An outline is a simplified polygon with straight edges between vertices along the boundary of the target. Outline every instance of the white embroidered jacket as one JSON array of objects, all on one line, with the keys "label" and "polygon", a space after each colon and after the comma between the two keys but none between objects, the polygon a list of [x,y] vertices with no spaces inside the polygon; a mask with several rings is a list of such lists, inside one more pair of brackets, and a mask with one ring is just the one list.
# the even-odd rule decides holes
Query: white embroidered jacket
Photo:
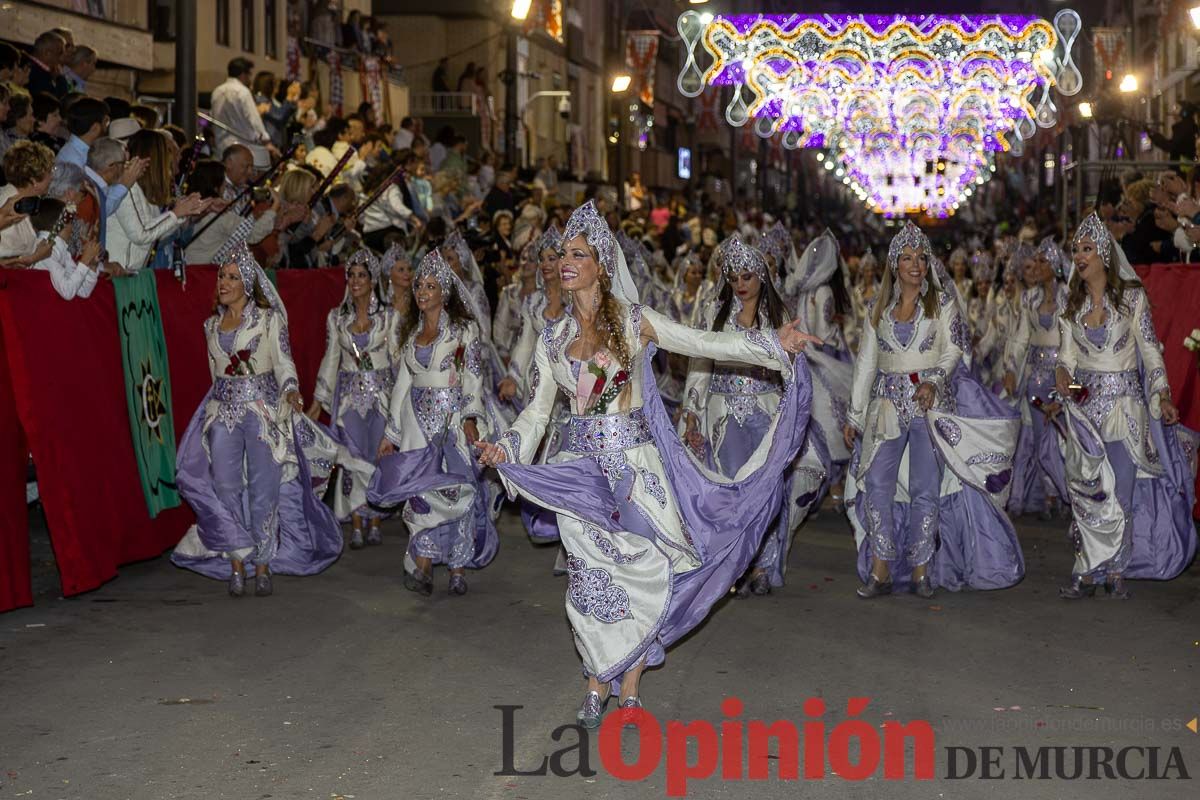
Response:
[{"label": "white embroidered jacket", "polygon": [[[327,314],[326,350],[318,371],[314,397],[337,424],[347,409],[353,408],[363,417],[372,408],[387,416],[392,382],[392,366],[399,358],[400,349],[397,337],[398,314],[388,305],[370,316],[371,326],[365,347],[358,347],[351,329],[356,320],[354,312],[345,313],[340,305]],[[339,409],[332,408],[333,397],[340,384]]]},{"label": "white embroidered jacket", "polygon": [[901,422],[907,423],[918,413],[913,396],[917,387],[911,382],[910,375],[916,374],[919,382],[933,384],[940,399],[934,407],[944,407],[949,400],[948,381],[963,355],[956,341],[963,341],[965,322],[950,295],[944,291],[938,295],[939,315],[933,319],[926,317],[923,304],[919,302],[912,323],[916,331],[906,346],[895,335],[894,302],[884,308],[877,325],[872,328],[869,312],[860,337],[860,349],[855,364],[848,423],[864,435],[863,453],[867,453],[873,437],[894,438],[899,435]]},{"label": "white embroidered jacket", "polygon": [[236,330],[231,354],[221,348],[219,324],[221,316],[213,315],[205,321],[205,332],[209,364],[214,387],[205,408],[205,429],[217,422],[224,424],[231,430],[249,413],[258,417],[261,425],[260,434],[271,448],[274,459],[281,464],[290,452],[290,410],[284,398],[290,391],[298,391],[297,373],[292,357],[286,321],[276,310],[259,308],[251,304],[244,308],[241,325]]}]

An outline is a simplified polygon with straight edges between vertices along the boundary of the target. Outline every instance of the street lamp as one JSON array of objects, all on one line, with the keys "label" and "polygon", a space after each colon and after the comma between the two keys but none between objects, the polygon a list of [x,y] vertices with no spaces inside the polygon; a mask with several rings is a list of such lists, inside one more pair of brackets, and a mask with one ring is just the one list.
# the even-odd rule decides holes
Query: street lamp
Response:
[{"label": "street lamp", "polygon": [[1081,118],[1086,119],[1091,119],[1093,116],[1093,111],[1091,103],[1086,101],[1078,104],[1078,110]]},{"label": "street lamp", "polygon": [[620,94],[625,92],[629,87],[631,83],[631,76],[627,74],[619,74],[614,76],[611,87],[611,91],[615,94]]},{"label": "street lamp", "polygon": [[524,21],[526,19],[530,9],[532,0],[514,0],[511,9],[511,15],[513,19]]},{"label": "street lamp", "polygon": [[1123,76],[1118,87],[1120,92],[1127,94],[1138,92],[1138,79],[1133,73],[1128,73]]},{"label": "street lamp", "polygon": [[1191,8],[1188,13],[1193,26],[1193,27],[1200,29],[1200,6],[1196,6]]}]

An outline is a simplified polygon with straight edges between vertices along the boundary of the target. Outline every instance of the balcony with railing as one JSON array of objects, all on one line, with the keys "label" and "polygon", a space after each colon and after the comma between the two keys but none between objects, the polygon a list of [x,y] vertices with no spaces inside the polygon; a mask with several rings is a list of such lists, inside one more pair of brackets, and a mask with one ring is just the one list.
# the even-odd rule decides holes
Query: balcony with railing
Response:
[{"label": "balcony with railing", "polygon": [[26,1],[22,2],[0,2],[0,36],[7,40],[28,45],[42,32],[55,27],[66,27],[72,31],[76,42],[97,50],[101,61],[141,70],[153,68],[153,39],[150,31],[149,6],[146,0],[108,0],[104,3],[81,3],[74,0],[41,0],[37,2]]},{"label": "balcony with railing", "polygon": [[409,115],[421,117],[480,117],[481,106],[479,94],[471,92],[455,92],[453,93],[413,93],[409,95]]}]

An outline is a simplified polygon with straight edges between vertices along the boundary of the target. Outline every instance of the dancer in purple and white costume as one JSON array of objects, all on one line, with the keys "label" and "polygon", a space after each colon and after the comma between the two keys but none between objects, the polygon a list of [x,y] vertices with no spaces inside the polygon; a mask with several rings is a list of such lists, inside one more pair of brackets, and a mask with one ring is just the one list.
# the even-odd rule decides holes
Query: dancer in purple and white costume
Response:
[{"label": "dancer in purple and white costume", "polygon": [[[500,385],[499,397],[502,402],[517,397],[522,408],[528,403],[530,393],[529,374],[533,364],[535,346],[545,328],[561,321],[567,313],[566,299],[562,287],[559,266],[561,232],[552,225],[534,244],[538,260],[537,291],[526,298],[521,310],[521,329],[510,360],[507,377]],[[559,541],[556,514],[523,498],[520,502],[522,519],[532,541],[542,543]],[[557,457],[565,437],[565,426],[570,414],[568,406],[560,397],[552,413],[552,418],[536,457],[536,463],[546,463]],[[566,574],[566,552],[561,550],[554,569],[555,574]]]},{"label": "dancer in purple and white costume", "polygon": [[[563,234],[562,286],[573,294],[572,311],[563,322],[547,327],[538,343],[530,376],[531,402],[497,444],[481,445],[481,462],[497,465],[508,489],[558,512],[560,532],[570,558],[566,610],[588,680],[588,691],[577,716],[587,728],[598,727],[612,686],[619,686],[623,708],[640,707],[639,682],[643,668],[663,663],[665,649],[698,624],[747,566],[780,503],[783,470],[798,450],[806,423],[810,394],[804,358],[789,358],[811,339],[788,326],[776,331],[750,330],[740,334],[697,332],[637,303],[637,291],[614,235],[590,201],[574,211]],[[689,356],[745,363],[777,370],[788,376],[784,399],[761,448],[744,467],[740,483],[701,469],[684,450],[654,388],[652,343]],[[571,401],[573,413],[564,450],[575,458],[555,464],[531,465],[561,389]]]},{"label": "dancer in purple and white costume", "polygon": [[[374,463],[389,415],[388,411],[393,381],[393,364],[398,360],[397,315],[387,301],[383,287],[383,264],[370,250],[363,248],[351,255],[346,266],[346,292],[341,304],[328,313],[326,350],[319,367],[313,401],[307,413],[315,421],[322,410],[329,414],[336,439],[358,459]],[[339,490],[335,494],[334,507],[339,519],[352,521],[351,550],[364,547],[363,521],[370,522],[364,543],[371,545],[383,544],[379,525],[384,515],[368,505],[365,495],[369,478],[343,471]]]},{"label": "dancer in purple and white costume", "polygon": [[830,230],[826,230],[805,248],[789,281],[795,300],[793,318],[797,320],[801,330],[822,339],[823,345],[806,353],[813,378],[813,404],[810,434],[815,430],[828,454],[827,479],[814,503],[818,503],[827,489],[840,511],[844,500],[844,476],[851,454],[842,434],[846,423],[854,367],[838,319],[853,313],[838,243]]},{"label": "dancer in purple and white costume", "polygon": [[450,570],[449,591],[453,596],[467,593],[466,568],[481,569],[491,561],[499,547],[486,488],[474,464],[470,445],[493,432],[484,407],[483,346],[477,325],[464,301],[466,289],[436,248],[423,257],[413,285],[419,318],[398,332],[402,342],[389,408],[390,417],[378,451],[382,458],[366,494],[372,504],[386,509],[407,501],[402,517],[411,532],[403,579],[406,588],[427,596],[431,594],[433,565],[445,562]]},{"label": "dancer in purple and white costume", "polygon": [[197,520],[171,554],[173,563],[216,579],[229,579],[228,592],[237,598],[245,594],[245,567],[253,565],[256,596],[273,594],[272,574],[312,575],[334,562],[342,551],[341,529],[332,511],[318,499],[336,461],[357,474],[368,475],[372,466],[353,458],[319,426],[304,416],[287,330],[287,314],[272,283],[243,244],[218,271],[216,309],[204,327],[213,386],[199,406],[182,437],[177,457],[177,478],[180,494],[195,511]]},{"label": "dancer in purple and white costume", "polygon": [[859,546],[860,597],[870,598],[890,592],[895,582],[913,581],[913,589],[920,597],[933,597],[934,588],[1002,588],[1018,582],[1023,574],[1023,558],[1011,523],[1004,512],[1019,427],[1019,415],[972,379],[961,363],[966,336],[962,312],[953,292],[941,288],[948,275],[932,256],[931,243],[917,227],[908,222],[891,242],[879,298],[861,335],[848,422],[844,434],[848,447],[860,439],[846,485],[848,512]]},{"label": "dancer in purple and white costume", "polygon": [[[690,359],[683,418],[684,440],[704,464],[729,479],[736,479],[762,443],[783,398],[784,384],[781,376],[767,368],[704,358]],[[732,333],[779,329],[788,320],[783,301],[775,291],[764,254],[731,236],[721,252],[723,275],[716,302],[704,309],[702,330]],[[783,586],[791,536],[808,511],[826,477],[826,467],[821,457],[823,449],[805,446],[813,455],[809,458],[800,457],[804,468],[788,473],[779,513],[768,531],[745,579],[738,586],[738,596],[769,594],[772,586]],[[804,495],[799,506],[793,502],[793,489]]]},{"label": "dancer in purple and white costume", "polygon": [[1032,286],[1022,294],[1019,320],[1013,327],[1006,346],[1004,389],[1017,403],[1022,415],[1022,430],[1014,465],[1013,482],[1008,508],[1012,514],[1037,513],[1045,521],[1052,519],[1055,513],[1069,508],[1069,500],[1061,499],[1060,486],[1064,485],[1062,456],[1058,440],[1060,436],[1053,418],[1062,407],[1054,397],[1055,373],[1060,338],[1059,318],[1066,306],[1066,286],[1064,280],[1066,256],[1051,237],[1045,237],[1025,269],[1026,284]]},{"label": "dancer in purple and white costume", "polygon": [[1059,591],[1068,600],[1095,594],[1095,579],[1103,577],[1109,595],[1120,600],[1130,596],[1125,581],[1132,578],[1167,580],[1176,576],[1190,564],[1196,551],[1196,531],[1191,517],[1194,495],[1196,434],[1179,425],[1145,290],[1104,223],[1094,213],[1085,219],[1074,236],[1066,308],[1060,320],[1061,337],[1055,388],[1065,400],[1066,418],[1065,470],[1072,506],[1076,553],[1071,583]]}]

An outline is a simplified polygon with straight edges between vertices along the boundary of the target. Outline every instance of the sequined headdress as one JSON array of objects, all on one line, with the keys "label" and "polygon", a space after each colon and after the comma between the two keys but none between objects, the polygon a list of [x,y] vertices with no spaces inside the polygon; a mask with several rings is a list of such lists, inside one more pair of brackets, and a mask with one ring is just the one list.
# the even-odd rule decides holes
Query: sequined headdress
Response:
[{"label": "sequined headdress", "polygon": [[1020,240],[1012,249],[1009,254],[1005,269],[1006,272],[1013,272],[1018,278],[1022,277],[1020,273],[1023,269],[1026,263],[1032,260],[1036,257],[1036,250],[1029,244]]},{"label": "sequined headdress", "polygon": [[827,227],[820,235],[807,245],[799,258],[798,268],[788,277],[787,286],[789,294],[812,291],[829,282],[839,268],[841,262],[838,243],[832,232]]},{"label": "sequined headdress", "polygon": [[979,250],[970,257],[969,261],[970,273],[975,280],[982,279],[989,281],[993,280],[995,272],[993,260],[988,252],[984,250]]},{"label": "sequined headdress", "polygon": [[420,262],[414,277],[414,291],[417,284],[426,277],[432,276],[439,284],[444,294],[449,294],[452,290],[462,285],[457,276],[446,261],[439,250],[435,248],[429,251]]},{"label": "sequined headdress", "polygon": [[746,245],[738,236],[731,236],[723,246],[721,262],[723,275],[728,281],[745,272],[752,272],[764,282],[768,281],[768,267],[765,257],[761,251],[756,248]]},{"label": "sequined headdress", "polygon": [[893,237],[889,245],[887,257],[887,268],[894,273],[897,268],[899,256],[904,248],[914,248],[924,251],[927,256],[932,255],[932,247],[928,238],[921,229],[910,221],[906,221],[903,228]]},{"label": "sequined headdress", "polygon": [[[1116,257],[1118,272],[1121,278],[1128,281],[1137,281],[1138,278],[1122,249],[1112,237],[1110,232],[1105,224],[1096,213],[1092,212],[1080,224],[1072,240],[1074,246],[1084,239],[1088,239],[1095,243],[1107,271],[1112,268],[1111,260]],[[1074,276],[1074,260],[1070,258],[1068,280]]]},{"label": "sequined headdress", "polygon": [[562,243],[563,247],[574,238],[583,236],[588,245],[595,250],[598,262],[609,278],[613,295],[627,304],[636,304],[638,300],[638,292],[623,254],[618,246],[617,239],[597,210],[594,201],[590,200],[573,211],[562,234]]},{"label": "sequined headdress", "polygon": [[562,233],[555,224],[551,224],[541,235],[536,241],[536,247],[539,255],[547,249],[556,250],[560,249],[563,241]]},{"label": "sequined headdress", "polygon": [[578,236],[583,235],[588,244],[596,251],[598,261],[609,277],[613,277],[616,268],[618,251],[618,240],[609,228],[607,223],[599,213],[593,201],[590,200],[577,208],[571,215],[562,234],[563,244]]},{"label": "sequined headdress", "polygon": [[246,296],[253,298],[256,285],[267,300],[270,306],[281,314],[286,321],[287,313],[277,290],[244,242],[232,249],[227,258],[222,260],[223,264],[233,263],[237,266]]},{"label": "sequined headdress", "polygon": [[1062,278],[1065,273],[1065,265],[1067,258],[1052,236],[1046,236],[1039,244],[1036,251],[1037,255],[1045,258],[1051,266],[1056,277]]},{"label": "sequined headdress", "polygon": [[464,274],[471,282],[483,284],[483,277],[472,251],[461,231],[456,228],[447,235],[444,244],[454,249]]},{"label": "sequined headdress", "polygon": [[1073,238],[1072,244],[1076,245],[1084,238],[1089,239],[1095,244],[1104,262],[1106,269],[1110,267],[1111,256],[1110,251],[1110,234],[1106,226],[1097,214],[1093,212],[1082,221]]},{"label": "sequined headdress", "polygon": [[369,248],[361,248],[352,254],[348,259],[345,267],[346,277],[349,278],[351,268],[360,264],[366,267],[373,283],[378,283],[382,275],[382,262]]}]

